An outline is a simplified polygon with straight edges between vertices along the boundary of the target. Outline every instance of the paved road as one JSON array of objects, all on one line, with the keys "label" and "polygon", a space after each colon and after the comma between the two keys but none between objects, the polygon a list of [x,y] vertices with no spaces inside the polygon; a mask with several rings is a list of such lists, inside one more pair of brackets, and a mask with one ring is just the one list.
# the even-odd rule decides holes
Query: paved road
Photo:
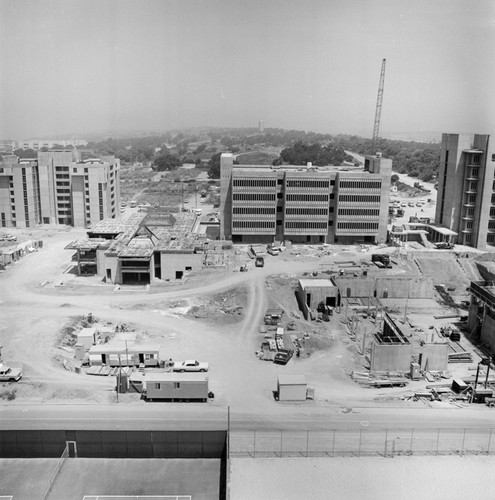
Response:
[{"label": "paved road", "polygon": [[[80,429],[91,428],[119,430],[160,429],[226,429],[228,425],[228,407],[207,403],[200,404],[146,403],[140,404],[107,405],[85,404],[17,404],[0,406],[0,429],[44,428],[48,429],[73,428]],[[387,407],[365,407],[345,408],[336,406],[320,408],[289,406],[261,414],[257,412],[239,414],[234,410],[230,410],[230,428],[235,431],[254,430],[283,430],[294,431],[301,430],[358,429],[362,428],[385,429],[426,429],[495,428],[494,413],[475,407],[459,409],[437,409],[422,407],[409,408]]]}]

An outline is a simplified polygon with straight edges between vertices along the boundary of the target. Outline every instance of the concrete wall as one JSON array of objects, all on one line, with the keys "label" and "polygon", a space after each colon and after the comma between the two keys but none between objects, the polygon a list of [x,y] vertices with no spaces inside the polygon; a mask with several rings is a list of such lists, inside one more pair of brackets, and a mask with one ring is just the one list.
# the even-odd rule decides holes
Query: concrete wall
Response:
[{"label": "concrete wall", "polygon": [[485,313],[481,331],[481,337],[480,339],[482,344],[489,347],[492,352],[495,351],[495,319]]},{"label": "concrete wall", "polygon": [[433,371],[444,371],[448,369],[448,361],[449,345],[446,343],[443,344],[440,343],[436,344],[424,344],[421,349],[422,356],[421,365],[421,369],[427,369]]},{"label": "concrete wall", "polygon": [[413,346],[410,344],[378,344],[373,341],[371,352],[371,372],[382,371],[392,371],[409,372],[411,360],[413,353]]},{"label": "concrete wall", "polygon": [[0,458],[33,458],[38,457],[59,458],[64,450],[68,441],[75,441],[78,457],[99,458],[222,458],[225,452],[226,439],[227,431],[153,431],[65,430],[0,430]]},{"label": "concrete wall", "polygon": [[[176,271],[182,271],[183,273],[201,270],[202,268],[204,258],[204,254],[194,254],[190,253],[178,254],[180,253],[174,254],[163,252],[161,254],[161,279],[164,280],[168,279],[171,280],[176,280]],[[187,270],[186,268],[192,268]]]},{"label": "concrete wall", "polygon": [[340,289],[342,297],[348,297],[348,289],[350,289],[350,297],[357,297],[396,298],[429,299],[433,298],[433,278],[401,277],[379,278],[368,277],[336,277],[335,279]]}]

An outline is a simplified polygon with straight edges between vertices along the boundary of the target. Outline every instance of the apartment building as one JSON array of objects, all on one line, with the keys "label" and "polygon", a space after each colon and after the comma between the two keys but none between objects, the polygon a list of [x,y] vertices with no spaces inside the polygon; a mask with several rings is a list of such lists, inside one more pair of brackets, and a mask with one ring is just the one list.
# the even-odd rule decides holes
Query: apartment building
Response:
[{"label": "apartment building", "polygon": [[16,156],[4,156],[0,168],[0,226],[5,227],[32,227],[39,223],[72,225],[76,227],[85,227],[89,224],[107,218],[113,218],[119,213],[120,197],[120,161],[113,156],[82,160],[77,150],[67,151],[38,152],[38,158],[29,160],[20,159]]},{"label": "apartment building", "polygon": [[220,238],[235,242],[268,243],[273,241],[290,240],[294,243],[322,243],[385,242],[387,234],[388,210],[392,161],[378,156],[366,156],[364,168],[342,167],[283,166],[277,167],[266,165],[236,165],[232,154],[222,154],[221,162]]},{"label": "apartment building", "polygon": [[19,227],[21,228],[32,227],[41,222],[40,189],[38,165],[37,160],[33,159],[25,159],[21,160],[16,156],[5,156],[0,164],[0,227]]},{"label": "apartment building", "polygon": [[442,136],[437,202],[435,219],[438,224],[458,233],[457,243],[475,247],[482,250],[490,246],[495,246],[495,179],[494,175],[495,161],[495,149],[490,143],[490,136],[485,134],[444,134]]}]

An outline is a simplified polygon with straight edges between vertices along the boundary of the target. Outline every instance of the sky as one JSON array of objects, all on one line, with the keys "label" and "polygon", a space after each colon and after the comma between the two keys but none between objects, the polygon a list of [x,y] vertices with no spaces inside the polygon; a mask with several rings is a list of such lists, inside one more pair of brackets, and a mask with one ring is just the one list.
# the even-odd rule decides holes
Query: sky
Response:
[{"label": "sky", "polygon": [[43,0],[0,0],[0,139],[45,138],[124,131],[164,131],[176,128],[202,126],[231,127],[256,127],[261,119],[265,126],[335,134],[350,133],[368,137],[372,135],[382,59],[387,58],[380,131],[381,137],[429,131],[495,133],[495,2],[491,0]]}]

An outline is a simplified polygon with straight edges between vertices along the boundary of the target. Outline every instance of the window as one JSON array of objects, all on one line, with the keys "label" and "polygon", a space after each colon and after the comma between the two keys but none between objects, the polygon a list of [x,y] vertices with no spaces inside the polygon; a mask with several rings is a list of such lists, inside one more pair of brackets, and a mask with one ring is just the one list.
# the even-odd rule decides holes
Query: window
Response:
[{"label": "window", "polygon": [[180,382],[174,382],[174,389],[179,390],[181,389]]},{"label": "window", "polygon": [[153,360],[154,358],[154,354],[149,353],[145,353],[145,360]]},{"label": "window", "polygon": [[161,390],[161,383],[155,382],[154,386],[155,390]]},{"label": "window", "polygon": [[77,168],[75,167],[73,167],[73,173],[77,173]]}]

